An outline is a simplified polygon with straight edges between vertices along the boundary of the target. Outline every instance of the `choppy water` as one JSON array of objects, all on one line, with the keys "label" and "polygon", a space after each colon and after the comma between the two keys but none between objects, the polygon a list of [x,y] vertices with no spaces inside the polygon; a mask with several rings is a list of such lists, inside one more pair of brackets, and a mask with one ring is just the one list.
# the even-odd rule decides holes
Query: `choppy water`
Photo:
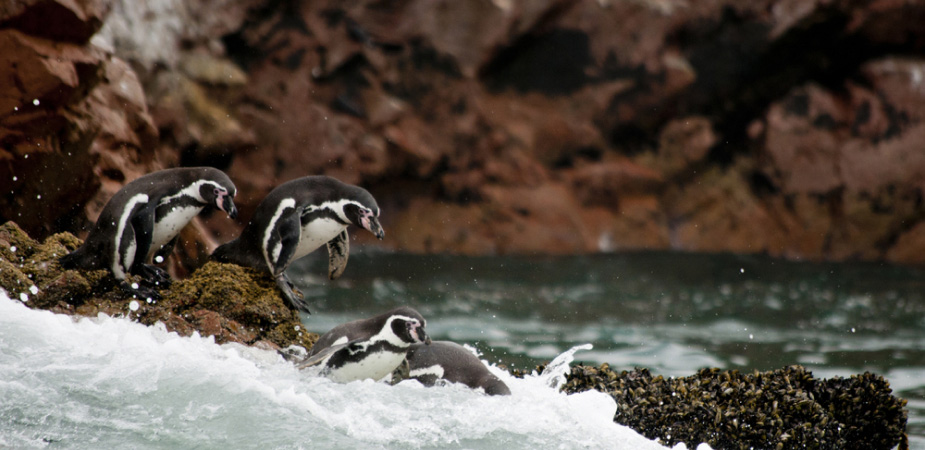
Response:
[{"label": "choppy water", "polygon": [[[328,283],[321,258],[294,267],[291,273],[311,301],[316,314],[303,320],[309,329],[322,332],[343,321],[371,315],[401,304],[414,305],[427,319],[430,336],[474,345],[491,362],[524,369],[550,360],[577,345],[591,343],[595,348],[575,354],[576,360],[594,364],[608,362],[615,368],[647,367],[657,374],[684,376],[704,367],[768,370],[799,362],[821,377],[846,376],[870,369],[887,377],[897,394],[909,400],[911,447],[925,450],[925,295],[923,270],[871,264],[802,264],[747,257],[667,254],[643,254],[562,258],[480,258],[354,253],[342,281]],[[458,387],[427,389],[409,382],[394,387],[368,382],[339,385],[300,373],[271,353],[234,345],[216,346],[210,339],[186,338],[112,317],[78,321],[23,307],[19,302],[0,297],[0,446],[66,448],[510,448],[660,448],[610,421],[615,406],[610,398],[593,392],[572,397],[556,393],[541,376],[516,381],[497,369],[514,391],[513,397],[486,397]]]},{"label": "choppy water", "polygon": [[489,360],[520,368],[530,368],[577,344],[593,343],[594,350],[576,355],[578,361],[594,364],[606,362],[615,368],[647,367],[655,374],[686,376],[705,366],[749,371],[774,369],[801,363],[820,377],[845,376],[870,371],[886,376],[896,394],[908,400],[910,447],[925,450],[925,271],[921,269],[868,263],[830,264],[788,262],[761,257],[659,253],[556,258],[478,258],[368,254],[352,257],[343,281],[324,282],[322,260],[297,267],[305,276],[302,282],[319,312],[306,321],[309,329],[321,331],[357,315],[366,315],[403,303],[413,304],[428,320],[428,332],[436,339],[450,339],[475,345]]},{"label": "choppy water", "polygon": [[[403,382],[395,386],[369,381],[342,385],[301,373],[273,352],[236,345],[216,345],[211,338],[183,338],[160,327],[147,327],[119,318],[102,317],[76,321],[69,317],[30,309],[0,293],[0,448],[162,448],[181,449],[214,448],[309,448],[313,449],[442,448],[504,449],[573,448],[657,449],[665,448],[610,420],[617,406],[609,396],[595,391],[569,396],[559,393],[548,375],[515,379],[496,369],[513,391],[510,397],[489,397],[459,386],[428,389],[416,382]],[[561,359],[566,365],[572,357],[566,352]]]}]

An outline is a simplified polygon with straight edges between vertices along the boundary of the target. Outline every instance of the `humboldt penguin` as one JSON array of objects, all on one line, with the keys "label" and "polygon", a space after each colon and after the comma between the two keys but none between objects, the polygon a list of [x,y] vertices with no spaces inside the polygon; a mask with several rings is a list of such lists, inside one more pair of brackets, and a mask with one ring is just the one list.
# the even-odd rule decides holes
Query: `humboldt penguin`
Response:
[{"label": "humboldt penguin", "polygon": [[307,303],[301,293],[295,290],[285,271],[291,263],[326,244],[329,255],[329,278],[333,280],[339,277],[345,269],[349,253],[349,237],[346,228],[352,224],[367,230],[381,240],[385,236],[378,219],[380,210],[373,196],[365,189],[325,176],[308,176],[284,183],[273,189],[261,203],[239,237],[218,247],[211,257],[218,262],[231,263],[267,272],[274,277],[283,297],[299,310],[309,312]]},{"label": "humboldt penguin", "polygon": [[425,331],[426,321],[417,311],[405,305],[371,318],[357,320],[340,325],[322,335],[309,352],[307,359],[296,365],[300,369],[311,367],[320,367],[320,374],[341,383],[365,379],[380,380],[391,374],[395,369],[405,361],[406,352],[411,345],[419,343],[429,344],[430,340]]},{"label": "humboldt penguin", "polygon": [[[96,223],[81,246],[59,260],[64,269],[100,270],[108,269],[126,292],[141,298],[160,298],[154,286],[168,286],[171,279],[164,270],[150,264],[156,254],[163,248],[172,248],[181,229],[206,207],[215,207],[234,219],[238,213],[232,198],[236,195],[236,187],[224,172],[210,167],[165,169],[142,176],[128,183],[117,192],[104,207]],[[139,275],[147,286],[135,284],[129,285],[126,281],[127,274]]]},{"label": "humboldt penguin", "polygon": [[426,386],[434,386],[438,380],[464,384],[474,389],[482,388],[487,395],[511,395],[510,389],[504,382],[489,371],[485,364],[473,353],[461,345],[447,341],[435,341],[428,345],[413,344],[409,349],[406,356],[410,378],[416,379]]}]

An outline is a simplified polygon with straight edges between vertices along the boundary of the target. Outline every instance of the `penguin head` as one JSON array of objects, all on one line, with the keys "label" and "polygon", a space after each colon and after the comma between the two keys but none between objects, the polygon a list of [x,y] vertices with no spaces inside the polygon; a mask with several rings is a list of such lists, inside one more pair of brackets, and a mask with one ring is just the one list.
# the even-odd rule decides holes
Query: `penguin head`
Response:
[{"label": "penguin head", "polygon": [[412,308],[405,307],[391,311],[387,323],[394,335],[407,346],[412,344],[421,343],[430,344],[431,340],[425,331],[426,320]]},{"label": "penguin head", "polygon": [[200,195],[205,202],[226,213],[230,218],[235,219],[237,216],[237,210],[232,198],[236,195],[236,190],[234,185],[226,186],[220,183],[203,183],[200,188]]},{"label": "penguin head", "polygon": [[379,210],[373,201],[373,208],[365,206],[358,202],[351,202],[344,205],[343,210],[345,216],[350,222],[367,230],[374,234],[380,240],[384,238],[384,231],[381,226],[378,219],[379,214]]}]

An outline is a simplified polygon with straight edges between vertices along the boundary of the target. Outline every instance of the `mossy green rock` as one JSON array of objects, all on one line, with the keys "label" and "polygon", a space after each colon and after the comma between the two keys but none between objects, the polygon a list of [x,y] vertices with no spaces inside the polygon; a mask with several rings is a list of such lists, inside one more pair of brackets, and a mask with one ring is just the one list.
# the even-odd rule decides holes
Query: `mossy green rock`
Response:
[{"label": "mossy green rock", "polygon": [[100,313],[130,318],[149,325],[162,321],[170,330],[186,336],[196,332],[204,336],[214,336],[216,342],[271,343],[269,347],[299,345],[309,349],[319,335],[304,331],[298,312],[291,309],[280,296],[275,283],[268,275],[234,265],[207,263],[187,279],[174,282],[172,288],[160,290],[163,300],[149,302],[133,298],[125,294],[108,271],[63,270],[57,260],[81,245],[81,240],[69,233],[58,233],[39,243],[32,239],[12,221],[0,226],[0,287],[17,300],[24,292],[28,297],[27,306],[61,313],[94,316]]}]

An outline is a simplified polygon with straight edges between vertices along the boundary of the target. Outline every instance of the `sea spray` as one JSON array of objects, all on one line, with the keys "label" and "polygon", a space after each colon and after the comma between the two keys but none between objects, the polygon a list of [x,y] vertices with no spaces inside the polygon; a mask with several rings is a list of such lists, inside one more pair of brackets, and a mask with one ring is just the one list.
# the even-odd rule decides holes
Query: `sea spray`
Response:
[{"label": "sea spray", "polygon": [[[529,376],[522,380],[492,367],[512,389],[512,396],[491,397],[457,385],[429,389],[412,380],[394,386],[368,381],[340,384],[304,374],[273,352],[233,344],[217,345],[212,338],[178,336],[161,327],[146,327],[126,319],[103,316],[83,320],[31,309],[0,294],[0,399],[0,444],[15,448],[45,447],[50,441],[63,448],[139,447],[166,446],[178,448],[260,447],[269,448],[576,448],[659,449],[664,447],[612,422],[613,400],[598,391],[568,396],[551,387],[552,375]],[[571,360],[573,352],[556,359]]]}]

